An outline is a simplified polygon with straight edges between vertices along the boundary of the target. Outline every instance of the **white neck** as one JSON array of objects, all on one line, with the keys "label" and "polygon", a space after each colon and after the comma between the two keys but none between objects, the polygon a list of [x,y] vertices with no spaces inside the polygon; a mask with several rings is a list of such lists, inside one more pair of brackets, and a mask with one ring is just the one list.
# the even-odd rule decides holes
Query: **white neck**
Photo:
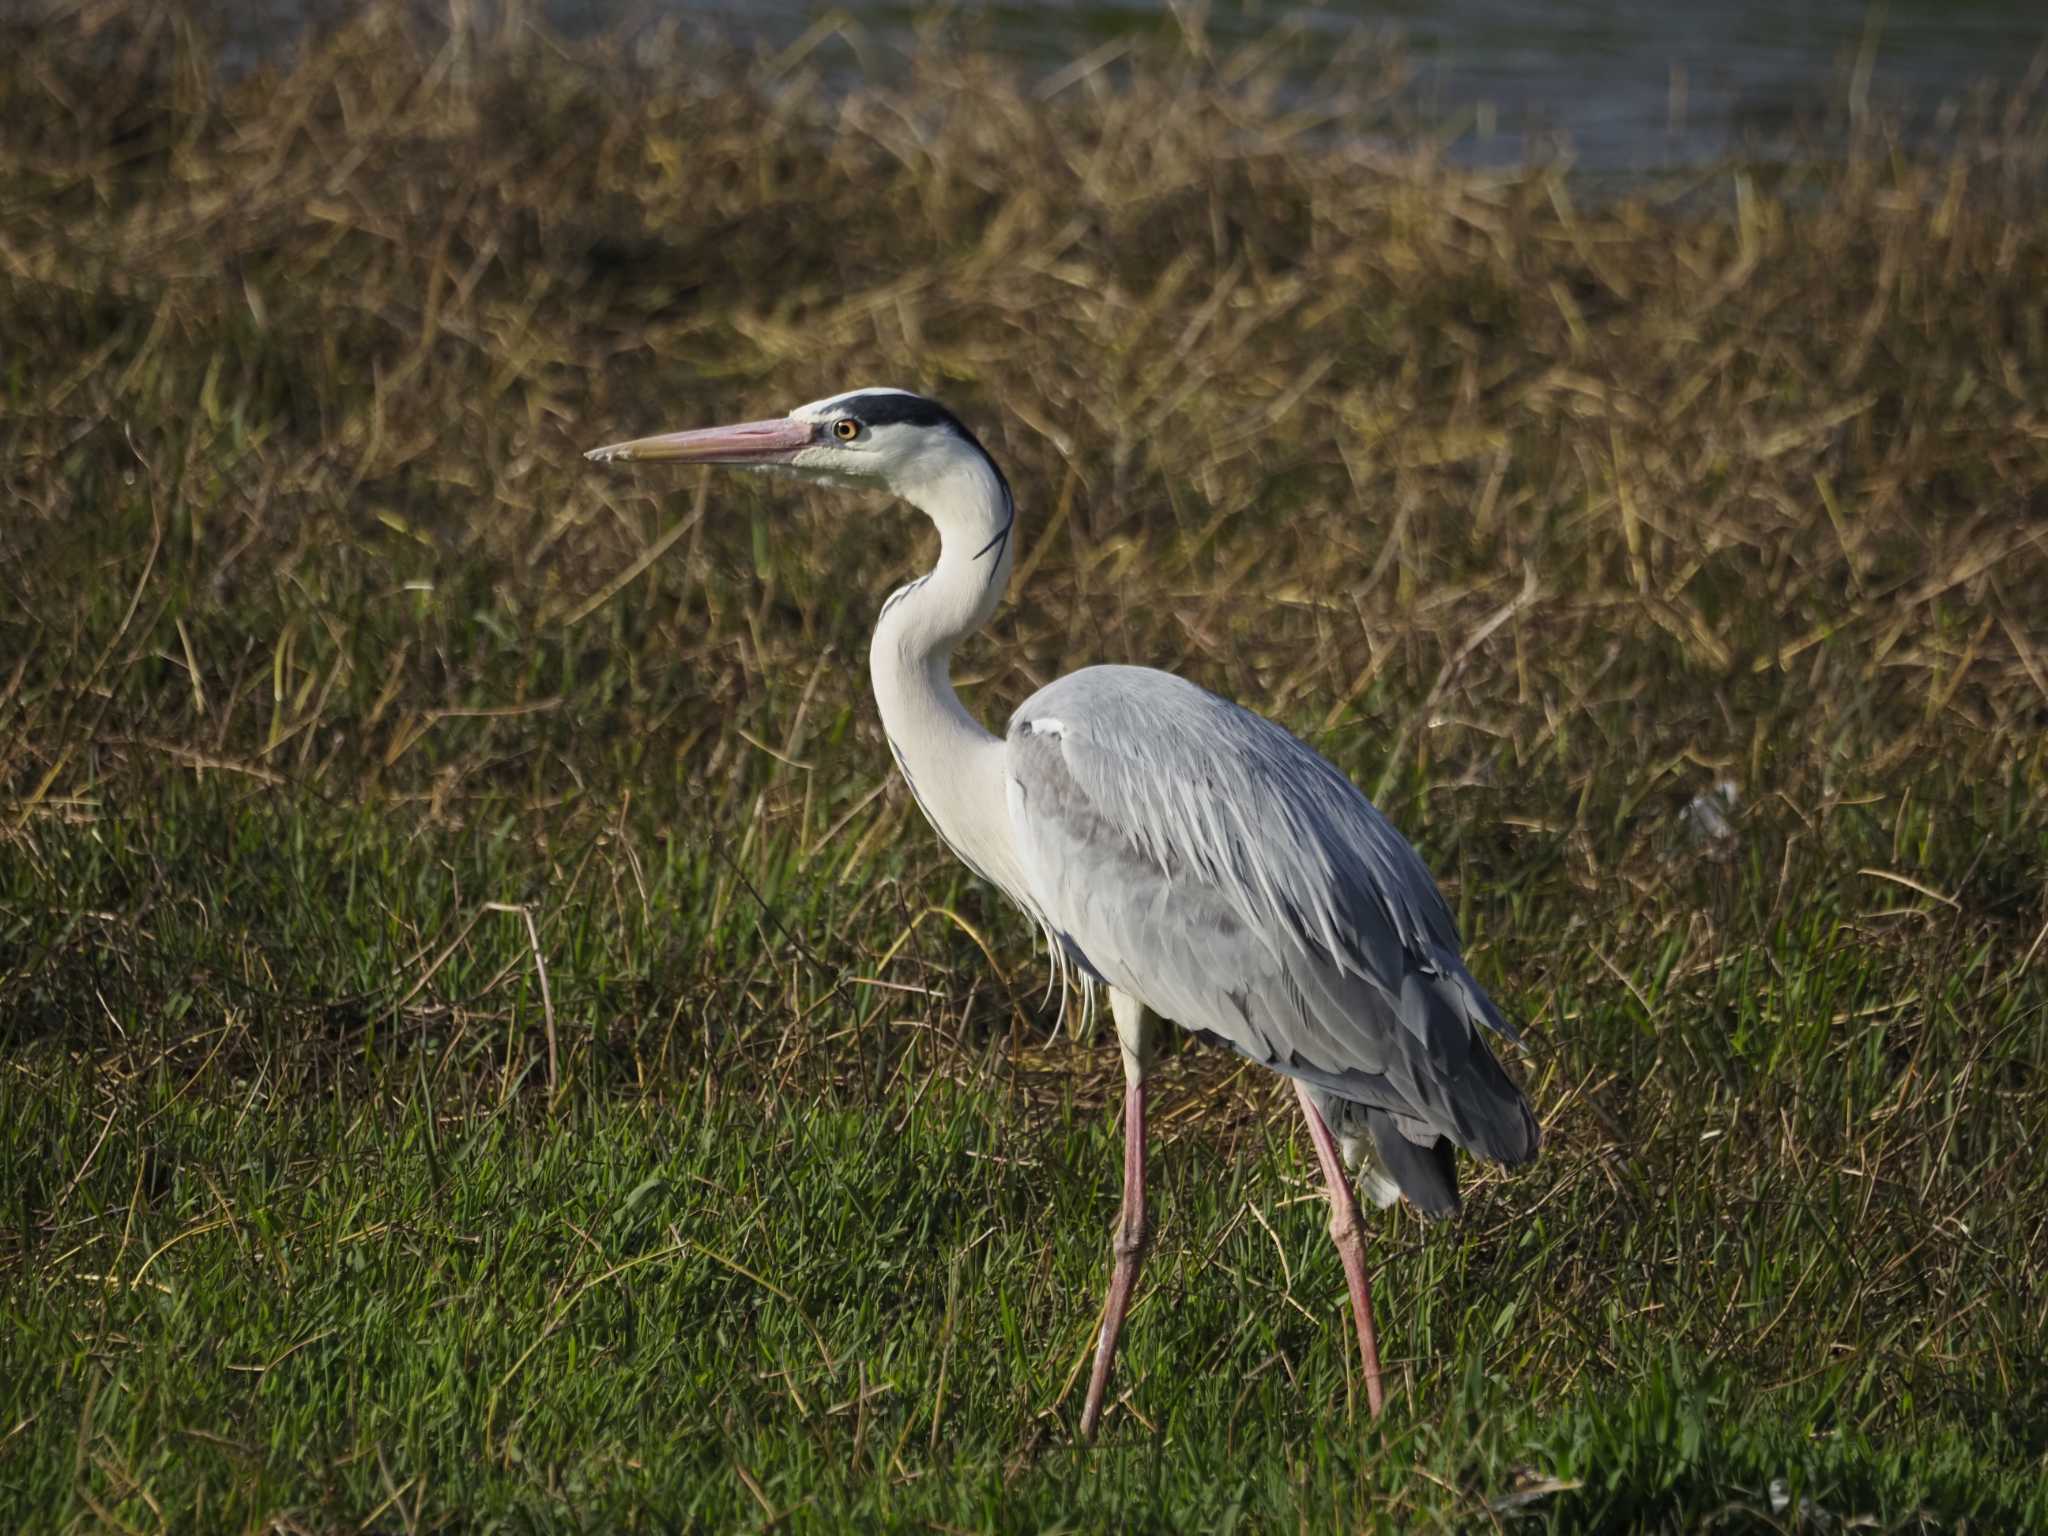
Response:
[{"label": "white neck", "polygon": [[910,789],[936,831],[966,863],[1029,909],[1008,818],[1003,746],[957,699],[948,666],[953,647],[988,621],[1001,599],[1014,563],[1014,507],[1002,481],[982,453],[963,447],[929,477],[897,489],[930,517],[942,536],[939,562],[927,575],[892,594],[882,610],[870,647],[871,680],[890,747]]}]

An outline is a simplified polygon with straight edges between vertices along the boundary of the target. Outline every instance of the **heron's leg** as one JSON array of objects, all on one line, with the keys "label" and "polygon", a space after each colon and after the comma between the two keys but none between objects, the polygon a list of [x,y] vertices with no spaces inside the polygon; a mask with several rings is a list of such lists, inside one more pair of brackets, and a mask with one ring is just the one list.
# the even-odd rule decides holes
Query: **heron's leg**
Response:
[{"label": "heron's leg", "polygon": [[1145,1199],[1145,1130],[1146,1076],[1152,1064],[1156,1018],[1136,999],[1112,989],[1111,1001],[1126,1071],[1124,1179],[1122,1205],[1113,1241],[1112,1274],[1088,1390],[1080,1423],[1080,1436],[1090,1438],[1098,1425],[1117,1341],[1149,1239]]},{"label": "heron's leg", "polygon": [[1297,1079],[1294,1084],[1326,1184],[1331,1208],[1330,1230],[1345,1270],[1364,1369],[1369,1410],[1376,1419],[1383,1410],[1383,1393],[1369,1280],[1364,1259],[1365,1237],[1358,1206],[1334,1139],[1310,1095],[1307,1086]]}]

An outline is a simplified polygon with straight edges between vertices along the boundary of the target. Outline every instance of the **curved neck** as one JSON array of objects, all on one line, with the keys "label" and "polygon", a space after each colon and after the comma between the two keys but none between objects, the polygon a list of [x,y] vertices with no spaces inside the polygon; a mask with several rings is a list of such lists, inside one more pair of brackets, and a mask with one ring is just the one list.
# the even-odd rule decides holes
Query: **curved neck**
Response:
[{"label": "curved neck", "polygon": [[870,647],[871,680],[893,755],[914,796],[943,839],[976,871],[1018,897],[1022,883],[1008,830],[1001,743],[957,700],[948,671],[954,645],[984,625],[999,603],[1014,564],[1015,510],[1006,483],[979,451],[953,459],[939,475],[900,489],[937,526],[942,543],[935,569],[891,595],[882,611]]},{"label": "curved neck", "polygon": [[957,701],[947,669],[953,647],[988,621],[999,603],[1013,566],[1015,511],[1007,486],[981,453],[955,459],[942,474],[904,489],[905,497],[928,515],[941,534],[940,559],[933,570],[892,594],[881,611],[870,647],[871,675],[886,726],[899,751],[912,744],[928,709],[984,739],[992,739]]},{"label": "curved neck", "polygon": [[951,653],[959,642],[981,628],[992,615],[1008,582],[1012,561],[1005,534],[993,535],[997,542],[968,548],[964,539],[942,534],[940,558],[933,570],[892,594],[885,604],[873,636],[870,660],[879,690],[885,670],[929,680],[951,698],[948,670]]}]

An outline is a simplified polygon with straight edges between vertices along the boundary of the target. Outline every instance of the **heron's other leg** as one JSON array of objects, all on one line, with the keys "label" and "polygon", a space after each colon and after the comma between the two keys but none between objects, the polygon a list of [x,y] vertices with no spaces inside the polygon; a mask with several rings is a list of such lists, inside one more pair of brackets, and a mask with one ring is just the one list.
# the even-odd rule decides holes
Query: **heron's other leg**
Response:
[{"label": "heron's other leg", "polygon": [[1369,1280],[1364,1260],[1365,1236],[1357,1203],[1335,1141],[1303,1082],[1297,1079],[1294,1083],[1326,1184],[1331,1208],[1330,1230],[1345,1270],[1364,1369],[1369,1410],[1376,1419],[1383,1410],[1383,1393]]},{"label": "heron's other leg", "polygon": [[1112,1274],[1088,1391],[1080,1423],[1080,1436],[1091,1438],[1100,1420],[1107,1383],[1119,1335],[1149,1239],[1145,1200],[1145,1128],[1146,1078],[1155,1056],[1157,1018],[1137,999],[1112,988],[1111,1003],[1126,1074],[1124,1179],[1121,1211],[1113,1241]]}]

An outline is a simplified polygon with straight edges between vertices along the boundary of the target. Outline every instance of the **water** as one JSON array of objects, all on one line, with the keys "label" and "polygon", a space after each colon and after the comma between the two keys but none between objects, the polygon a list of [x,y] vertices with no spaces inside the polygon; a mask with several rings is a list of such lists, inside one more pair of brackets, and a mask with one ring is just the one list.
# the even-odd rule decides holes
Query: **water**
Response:
[{"label": "water", "polygon": [[[1414,105],[1430,121],[1472,124],[1456,146],[1466,159],[1500,163],[1566,142],[1579,166],[1598,171],[1642,171],[1775,147],[1819,123],[1848,101],[1860,64],[1868,100],[1908,109],[1922,120],[1982,88],[2010,90],[2048,55],[2048,6],[2011,0],[1733,0],[1685,5],[1597,0],[1342,0],[1316,6],[1222,2],[1208,7],[1206,28],[1221,41],[1254,37],[1286,18],[1336,39],[1362,26],[1388,31],[1403,42],[1414,70]],[[1108,3],[963,4],[950,23],[957,33],[1046,72],[1115,36],[1169,25],[1168,6],[1156,0],[1112,0]],[[790,0],[656,0],[655,7],[764,47],[783,47],[803,34],[823,8]],[[924,7],[879,0],[847,0],[841,5],[884,58],[908,51]],[[551,19],[573,30],[610,24],[647,0],[548,0]]]},{"label": "water", "polygon": [[[1813,149],[1852,98],[1902,112],[1923,127],[1977,91],[2008,92],[2048,64],[2048,6],[2036,0],[1698,0],[1333,0],[1309,5],[1213,0],[1205,8],[1208,34],[1223,44],[1260,36],[1285,19],[1336,41],[1366,27],[1400,39],[1413,70],[1412,108],[1425,122],[1459,128],[1452,152],[1469,163],[1504,164],[1566,145],[1580,170],[1627,175],[1744,154]],[[869,66],[885,72],[907,55],[930,5],[890,0],[841,0],[834,6],[779,0],[542,0],[551,23],[574,34],[660,13],[764,51],[788,46],[831,10],[847,15],[864,36],[860,51],[835,39],[816,56],[844,82]],[[1166,0],[956,0],[946,25],[952,35],[1045,74],[1114,38],[1173,26]],[[268,15],[333,8],[336,0],[258,0],[249,10]]]}]

